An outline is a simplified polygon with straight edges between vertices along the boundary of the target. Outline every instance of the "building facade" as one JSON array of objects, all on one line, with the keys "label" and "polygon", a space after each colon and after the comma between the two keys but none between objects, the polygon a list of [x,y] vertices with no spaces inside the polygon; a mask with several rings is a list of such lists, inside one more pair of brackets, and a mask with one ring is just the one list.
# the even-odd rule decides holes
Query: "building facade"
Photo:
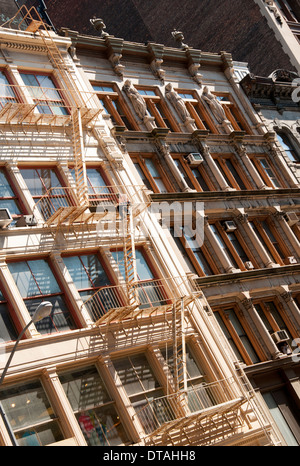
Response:
[{"label": "building facade", "polygon": [[[197,49],[134,43],[105,34],[101,20],[97,25],[99,36],[86,36],[65,28],[62,35],[54,34],[43,22],[36,10],[23,7],[20,13],[1,26],[1,155],[0,159],[1,191],[1,261],[0,266],[1,352],[0,365],[2,373],[21,331],[28,325],[1,386],[0,445],[96,445],[100,446],[299,445],[299,371],[296,361],[299,332],[299,257],[298,224],[288,221],[298,215],[299,177],[278,150],[275,135],[255,110],[239,83],[230,53],[202,53]],[[31,319],[39,303],[50,300],[53,308],[50,316],[34,324]],[[280,381],[265,381],[265,370],[282,376]],[[286,413],[275,389],[288,394]]]}]

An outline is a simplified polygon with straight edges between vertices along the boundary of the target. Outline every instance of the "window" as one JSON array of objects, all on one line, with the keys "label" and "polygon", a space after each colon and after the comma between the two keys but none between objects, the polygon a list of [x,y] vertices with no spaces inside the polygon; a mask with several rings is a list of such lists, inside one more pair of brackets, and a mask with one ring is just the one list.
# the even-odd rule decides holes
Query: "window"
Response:
[{"label": "window", "polygon": [[56,169],[52,168],[44,168],[20,168],[20,171],[32,196],[45,220],[47,220],[61,207],[68,207],[71,203],[67,188],[63,187]]},{"label": "window", "polygon": [[69,112],[60,93],[51,77],[46,75],[42,75],[26,73],[20,73],[20,74],[27,89],[34,102],[39,113],[43,114],[64,115],[68,115]]},{"label": "window", "polygon": [[300,20],[300,16],[299,5],[297,1],[279,0],[275,0],[275,1],[277,5],[280,9],[282,13],[285,17],[287,21],[295,22],[299,22]]},{"label": "window", "polygon": [[195,123],[198,129],[207,130],[211,131],[213,133],[218,133],[213,122],[205,108],[194,91],[184,90],[177,90],[177,92],[181,98],[185,101],[186,108],[190,114],[191,118],[195,120]]},{"label": "window", "polygon": [[2,341],[1,340],[6,342],[14,340],[16,340],[18,335],[15,328],[14,324],[11,318],[10,312],[9,305],[3,294],[0,288],[0,342]]},{"label": "window", "polygon": [[268,407],[275,422],[288,446],[300,446],[300,426],[299,409],[289,393],[285,387],[269,392],[261,393]]},{"label": "window", "polygon": [[252,334],[249,329],[244,317],[239,315],[234,308],[230,308],[226,309],[218,309],[214,310],[214,314],[220,326],[232,349],[237,359],[238,360],[250,365],[260,362],[257,352],[253,345],[253,341]]},{"label": "window", "polygon": [[262,178],[265,184],[269,187],[273,188],[273,189],[277,188],[281,188],[284,186],[283,185],[279,177],[270,162],[266,157],[256,156],[252,156],[251,159]]},{"label": "window", "polygon": [[195,189],[200,192],[205,191],[214,191],[215,189],[206,173],[205,166],[204,168],[202,164],[196,167],[190,166],[185,157],[178,155],[173,156],[174,161],[187,185],[192,189]]},{"label": "window", "polygon": [[23,383],[0,391],[0,397],[5,412],[17,440],[18,446],[44,446],[49,445],[64,439],[63,435],[60,429],[57,417],[50,403],[41,383],[38,381],[27,382]]},{"label": "window", "polygon": [[156,162],[150,157],[140,155],[136,156],[132,156],[132,160],[136,169],[137,169],[139,175],[148,189],[153,191],[156,193],[166,193],[171,191],[170,186],[167,180],[162,173]]},{"label": "window", "polygon": [[20,204],[20,203],[13,189],[12,183],[4,168],[0,168],[0,208],[7,208],[14,220],[11,224],[12,227],[20,216],[22,210]]},{"label": "window", "polygon": [[174,236],[176,243],[181,245],[182,248],[184,248],[185,256],[187,256],[189,263],[192,263],[192,267],[197,271],[198,275],[203,276],[209,276],[219,272],[218,271],[215,266],[208,258],[210,257],[208,253],[207,249],[204,244],[200,247],[196,240],[192,239],[191,234],[189,236],[187,227],[178,229],[177,227],[174,227],[170,230],[173,235],[176,233],[176,239]]},{"label": "window", "polygon": [[14,90],[14,88],[10,83],[8,79],[3,71],[0,71],[0,109],[4,107],[5,107],[6,104],[17,102],[17,99]]},{"label": "window", "polygon": [[88,446],[120,446],[128,443],[128,439],[116,409],[114,401],[110,397],[96,367],[92,367],[79,370],[75,370],[58,376],[78,422],[83,433]]},{"label": "window", "polygon": [[266,219],[256,219],[249,221],[250,225],[253,229],[259,238],[262,244],[273,260],[280,265],[284,265],[285,262],[289,263],[290,252],[285,244],[282,240],[274,227],[269,220],[265,218]]},{"label": "window", "polygon": [[288,321],[284,313],[280,308],[274,301],[263,301],[261,300],[254,305],[256,310],[259,315],[265,326],[267,331],[271,334],[281,330],[285,330],[289,336],[292,341],[293,338],[292,333],[296,339],[296,336],[292,329],[289,329],[290,325],[286,325],[285,321],[289,322]]},{"label": "window", "polygon": [[101,84],[93,84],[93,87],[96,92],[99,99],[106,113],[110,116],[112,121],[115,126],[125,126],[129,130],[137,130],[139,129],[134,120],[131,116],[129,111],[127,110],[126,105],[122,98],[117,91],[115,86],[108,84],[105,83]]},{"label": "window", "polygon": [[[187,397],[188,406],[191,412],[196,412],[214,405],[217,404],[215,396],[214,396],[212,387],[204,387],[208,382],[207,378],[203,370],[198,361],[193,354],[192,349],[188,344],[185,345],[186,361],[186,381],[188,390]],[[172,375],[174,376],[174,356],[173,347],[169,346],[160,349],[165,360]],[[182,383],[180,388],[184,388]],[[183,378],[182,380],[179,382],[183,382]]]},{"label": "window", "polygon": [[141,95],[144,99],[146,103],[149,116],[153,117],[157,126],[157,127],[168,128],[172,131],[180,131],[179,127],[175,120],[170,113],[166,104],[163,98],[159,95],[159,91],[155,89],[151,88],[142,88],[136,85],[136,88]]},{"label": "window", "polygon": [[239,190],[243,190],[252,189],[252,186],[246,178],[240,169],[237,163],[232,156],[228,155],[215,155],[214,160],[222,173],[229,186],[235,189]]},{"label": "window", "polygon": [[[154,404],[152,409],[147,410],[147,405],[154,400],[163,396],[164,395],[163,390],[153,372],[144,353],[129,356],[113,361],[116,370],[123,386],[129,398],[132,405],[136,411],[138,417],[146,433],[152,430],[156,421],[155,422],[155,417],[159,417],[159,408]],[[146,408],[146,415],[143,415],[142,408]],[[153,409],[157,412],[153,413]]]},{"label": "window", "polygon": [[[151,307],[166,305],[168,301],[163,283],[160,279],[156,279],[152,270],[146,258],[141,249],[136,249],[135,253],[136,259],[136,266],[138,283],[137,284],[138,297],[140,302],[139,309],[143,309]],[[118,265],[120,272],[125,280],[124,252],[122,250],[111,251],[114,259]]]},{"label": "window", "polygon": [[230,263],[234,268],[238,268],[245,271],[247,269],[245,263],[250,261],[257,268],[257,264],[251,253],[239,232],[238,229],[234,226],[227,227],[228,223],[232,224],[232,221],[228,222],[224,221],[221,225],[220,221],[210,225],[211,229],[215,235],[225,255]]},{"label": "window", "polygon": [[51,269],[47,261],[42,259],[38,259],[19,262],[12,262],[8,264],[9,269],[15,281],[21,295],[31,316],[33,315],[38,305],[43,301],[50,301],[53,306],[50,316],[35,324],[38,331],[43,334],[50,334],[55,332],[71,330],[75,328],[73,320],[68,310],[65,300],[64,294],[61,290]]},{"label": "window", "polygon": [[100,261],[99,257],[95,254],[83,254],[76,256],[66,256],[63,258],[64,262],[67,267],[73,281],[78,290],[83,301],[87,300],[92,295],[101,287],[111,285],[111,282],[105,270]]},{"label": "window", "polygon": [[283,132],[277,132],[277,138],[283,150],[284,150],[290,161],[295,162],[299,162],[299,158],[297,153],[287,134]]},{"label": "window", "polygon": [[224,110],[227,118],[231,123],[235,131],[244,131],[251,134],[252,132],[246,120],[239,109],[233,98],[230,94],[224,93],[213,93],[217,98]]}]

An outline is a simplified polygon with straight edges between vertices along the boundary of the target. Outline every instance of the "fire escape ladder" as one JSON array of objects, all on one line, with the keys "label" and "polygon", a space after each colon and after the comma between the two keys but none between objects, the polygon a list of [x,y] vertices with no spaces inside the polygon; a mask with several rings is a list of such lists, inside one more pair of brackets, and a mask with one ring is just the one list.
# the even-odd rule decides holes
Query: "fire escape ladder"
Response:
[{"label": "fire escape ladder", "polygon": [[185,340],[184,317],[184,302],[182,298],[181,300],[173,305],[172,316],[173,321],[172,325],[173,331],[173,350],[174,372],[174,378],[175,392],[179,393],[181,391],[185,392],[187,388],[186,367],[186,353]]}]

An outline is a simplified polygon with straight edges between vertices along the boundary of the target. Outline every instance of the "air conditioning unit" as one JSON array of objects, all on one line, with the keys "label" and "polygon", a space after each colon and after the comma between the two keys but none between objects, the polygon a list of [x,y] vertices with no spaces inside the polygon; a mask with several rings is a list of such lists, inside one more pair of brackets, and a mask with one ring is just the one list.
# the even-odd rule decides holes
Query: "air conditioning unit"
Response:
[{"label": "air conditioning unit", "polygon": [[285,219],[289,225],[290,226],[292,226],[300,222],[298,221],[300,220],[297,214],[293,212],[288,212],[290,213],[286,213],[284,216]]},{"label": "air conditioning unit", "polygon": [[1,208],[0,211],[0,228],[2,229],[8,226],[13,220],[13,219],[8,209],[6,208]]},{"label": "air conditioning unit", "polygon": [[203,158],[201,154],[199,153],[191,153],[186,157],[187,159],[187,160],[191,166],[197,166],[203,162]]},{"label": "air conditioning unit", "polygon": [[289,340],[289,337],[286,331],[284,330],[280,330],[270,335],[276,344]]},{"label": "air conditioning unit", "polygon": [[252,262],[250,261],[246,261],[244,265],[245,265],[246,269],[250,270],[254,269],[254,266]]},{"label": "air conditioning unit", "polygon": [[17,220],[16,225],[16,227],[34,226],[38,225],[37,224],[37,222],[34,216],[35,215],[23,215]]},{"label": "air conditioning unit", "polygon": [[223,226],[226,232],[231,232],[237,229],[236,225],[234,221],[225,221],[223,224]]},{"label": "air conditioning unit", "polygon": [[291,256],[287,257],[284,261],[287,265],[291,264],[295,264],[297,263],[297,259],[293,256]]}]

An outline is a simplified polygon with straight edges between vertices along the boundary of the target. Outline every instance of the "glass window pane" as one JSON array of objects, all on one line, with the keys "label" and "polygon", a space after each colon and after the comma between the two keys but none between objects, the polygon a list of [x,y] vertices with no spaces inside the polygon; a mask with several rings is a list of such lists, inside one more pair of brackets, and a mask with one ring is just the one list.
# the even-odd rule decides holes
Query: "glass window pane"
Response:
[{"label": "glass window pane", "polygon": [[61,375],[59,377],[65,392],[72,407],[75,412],[89,409],[111,401],[103,382],[96,368],[92,367],[80,371],[76,371]]},{"label": "glass window pane", "polygon": [[24,298],[31,296],[39,295],[40,291],[30,271],[26,262],[17,262],[8,264],[8,267],[15,281],[21,295]]},{"label": "glass window pane", "polygon": [[54,413],[40,382],[33,382],[28,384],[24,384],[1,391],[0,394],[3,406],[12,426],[14,426],[14,430],[26,427],[36,423],[49,420],[54,417]]},{"label": "glass window pane", "polygon": [[9,341],[16,340],[18,335],[15,329],[9,314],[9,311],[7,305],[1,302],[0,307],[0,340]]},{"label": "glass window pane", "polygon": [[263,393],[263,397],[270,411],[273,418],[285,440],[288,446],[297,446],[299,445],[294,436],[290,428],[280,410],[271,393]]}]

